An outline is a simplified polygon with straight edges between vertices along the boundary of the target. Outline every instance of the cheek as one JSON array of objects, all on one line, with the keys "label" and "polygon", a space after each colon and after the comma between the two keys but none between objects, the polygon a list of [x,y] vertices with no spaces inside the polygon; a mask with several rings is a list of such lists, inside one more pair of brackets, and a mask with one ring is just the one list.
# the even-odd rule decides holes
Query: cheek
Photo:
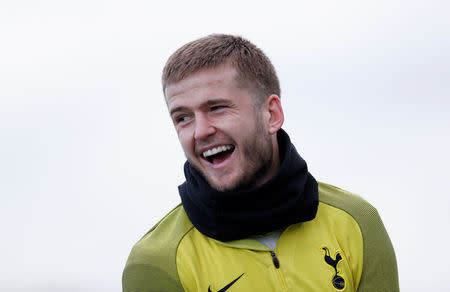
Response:
[{"label": "cheek", "polygon": [[178,131],[178,138],[181,145],[185,153],[191,153],[194,151],[193,148],[193,144],[192,140],[188,134],[183,131]]}]

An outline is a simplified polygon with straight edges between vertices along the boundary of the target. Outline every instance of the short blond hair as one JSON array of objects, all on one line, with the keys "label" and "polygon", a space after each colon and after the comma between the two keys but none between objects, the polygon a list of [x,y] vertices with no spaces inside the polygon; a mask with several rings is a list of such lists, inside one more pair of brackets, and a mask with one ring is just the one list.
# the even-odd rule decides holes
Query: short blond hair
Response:
[{"label": "short blond hair", "polygon": [[239,36],[220,34],[214,34],[195,40],[186,44],[173,53],[169,58],[163,70],[162,79],[163,92],[168,84],[180,81],[191,74],[203,69],[213,68],[228,62],[234,67],[238,74],[238,82],[249,85],[255,89],[262,100],[273,94],[280,96],[280,87],[278,78],[274,67],[268,57],[257,47],[249,41]]}]

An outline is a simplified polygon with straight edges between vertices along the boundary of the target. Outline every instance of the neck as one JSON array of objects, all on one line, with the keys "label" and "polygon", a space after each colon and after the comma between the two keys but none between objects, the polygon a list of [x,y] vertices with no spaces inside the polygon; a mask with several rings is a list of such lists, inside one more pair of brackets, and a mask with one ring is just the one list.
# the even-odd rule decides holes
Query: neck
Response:
[{"label": "neck", "polygon": [[272,138],[272,143],[273,147],[272,158],[269,165],[268,165],[264,175],[259,178],[252,186],[256,187],[264,184],[272,178],[278,171],[280,167],[280,156],[279,147],[277,139],[277,135],[275,133]]}]

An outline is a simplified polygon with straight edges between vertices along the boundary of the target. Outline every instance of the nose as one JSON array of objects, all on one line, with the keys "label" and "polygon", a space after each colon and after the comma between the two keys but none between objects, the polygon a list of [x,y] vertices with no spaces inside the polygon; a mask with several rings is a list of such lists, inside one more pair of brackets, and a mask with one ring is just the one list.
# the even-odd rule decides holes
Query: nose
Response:
[{"label": "nose", "polygon": [[215,127],[211,124],[207,117],[200,115],[198,115],[195,120],[195,129],[194,138],[197,140],[203,140],[214,134],[216,131]]}]

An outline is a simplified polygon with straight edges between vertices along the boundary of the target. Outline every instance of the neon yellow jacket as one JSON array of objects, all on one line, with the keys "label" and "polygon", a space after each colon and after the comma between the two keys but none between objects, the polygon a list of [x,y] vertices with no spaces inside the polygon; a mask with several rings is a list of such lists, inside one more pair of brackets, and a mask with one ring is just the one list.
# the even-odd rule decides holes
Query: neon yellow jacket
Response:
[{"label": "neon yellow jacket", "polygon": [[292,225],[286,228],[281,235],[274,251],[255,239],[245,239],[228,242],[221,242],[201,234],[190,222],[182,206],[177,206],[143,237],[133,248],[124,269],[122,283],[124,292],[189,291],[214,292],[261,291],[399,291],[396,259],[391,242],[375,208],[359,197],[330,185],[319,183],[319,205],[316,218],[310,221]]}]

